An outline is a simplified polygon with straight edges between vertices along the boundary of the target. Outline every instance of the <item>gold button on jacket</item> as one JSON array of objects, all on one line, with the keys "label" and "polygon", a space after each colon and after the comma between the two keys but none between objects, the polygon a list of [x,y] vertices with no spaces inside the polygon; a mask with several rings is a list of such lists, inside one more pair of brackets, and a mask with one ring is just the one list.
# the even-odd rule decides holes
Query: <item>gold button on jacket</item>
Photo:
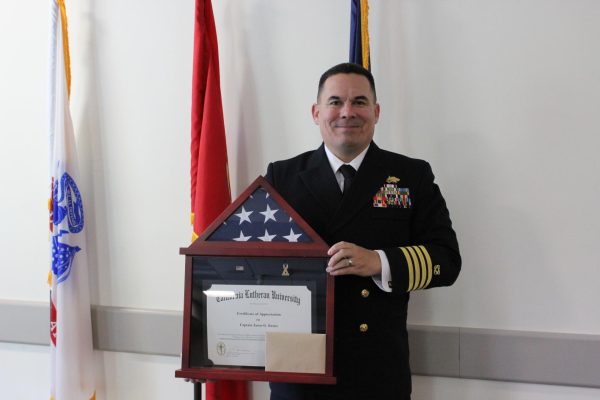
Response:
[{"label": "gold button on jacket", "polygon": [[368,329],[368,325],[364,323],[362,324],[361,324],[359,328],[361,333],[362,331],[363,333],[367,331]]},{"label": "gold button on jacket", "polygon": [[361,292],[361,296],[364,298],[367,298],[370,294],[369,290],[365,289],[364,288]]}]

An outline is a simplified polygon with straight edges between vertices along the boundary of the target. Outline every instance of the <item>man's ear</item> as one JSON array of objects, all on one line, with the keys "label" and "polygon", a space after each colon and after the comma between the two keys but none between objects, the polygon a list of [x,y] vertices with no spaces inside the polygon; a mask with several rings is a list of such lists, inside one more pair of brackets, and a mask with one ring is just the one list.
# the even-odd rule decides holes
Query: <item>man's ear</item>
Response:
[{"label": "man's ear", "polygon": [[319,108],[317,103],[314,103],[312,106],[311,111],[313,119],[313,120],[315,123],[315,124],[319,125]]}]

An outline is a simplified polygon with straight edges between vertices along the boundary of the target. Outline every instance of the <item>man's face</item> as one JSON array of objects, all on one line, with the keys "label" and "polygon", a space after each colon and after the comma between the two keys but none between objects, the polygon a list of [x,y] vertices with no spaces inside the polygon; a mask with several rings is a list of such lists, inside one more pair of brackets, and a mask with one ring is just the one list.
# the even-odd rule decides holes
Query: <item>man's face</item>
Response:
[{"label": "man's face", "polygon": [[323,140],[328,149],[343,161],[349,162],[368,146],[374,136],[374,127],[378,120],[380,109],[374,98],[368,79],[362,75],[342,73],[330,76],[324,84],[316,104],[312,105],[312,113],[315,123],[319,125]]}]

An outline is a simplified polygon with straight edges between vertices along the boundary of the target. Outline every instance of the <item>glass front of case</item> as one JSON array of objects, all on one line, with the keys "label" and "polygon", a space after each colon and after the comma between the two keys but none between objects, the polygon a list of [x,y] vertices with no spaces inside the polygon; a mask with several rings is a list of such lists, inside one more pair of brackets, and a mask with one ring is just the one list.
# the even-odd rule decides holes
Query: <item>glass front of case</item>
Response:
[{"label": "glass front of case", "polygon": [[326,333],[326,275],[325,270],[326,258],[245,257],[227,256],[193,256],[192,291],[189,359],[191,368],[218,367],[253,368],[265,368],[265,332]]}]

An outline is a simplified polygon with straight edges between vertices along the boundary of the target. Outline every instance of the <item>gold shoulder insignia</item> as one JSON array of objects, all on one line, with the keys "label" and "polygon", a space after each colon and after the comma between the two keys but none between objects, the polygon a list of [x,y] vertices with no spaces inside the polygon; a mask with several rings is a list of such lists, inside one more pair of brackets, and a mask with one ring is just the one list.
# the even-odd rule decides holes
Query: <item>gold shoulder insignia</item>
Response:
[{"label": "gold shoulder insignia", "polygon": [[393,176],[389,176],[386,180],[386,183],[390,183],[395,184],[393,183],[397,183],[401,180],[398,178]]}]

